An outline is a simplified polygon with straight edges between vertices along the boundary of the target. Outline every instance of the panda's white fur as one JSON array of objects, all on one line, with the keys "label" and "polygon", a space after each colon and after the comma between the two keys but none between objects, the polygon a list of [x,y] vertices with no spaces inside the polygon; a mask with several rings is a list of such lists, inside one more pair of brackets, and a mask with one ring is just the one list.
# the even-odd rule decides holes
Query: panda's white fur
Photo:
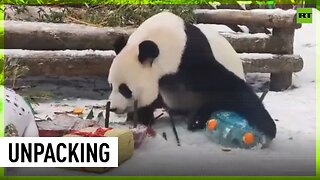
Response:
[{"label": "panda's white fur", "polygon": [[[118,113],[123,113],[128,111],[132,111],[133,105],[133,99],[138,99],[138,107],[142,107],[150,104],[156,99],[159,92],[158,82],[160,78],[167,74],[169,74],[177,72],[181,61],[181,57],[185,48],[187,39],[184,27],[184,20],[175,14],[168,12],[161,12],[151,17],[142,23],[129,38],[126,45],[122,50],[115,58],[111,66],[109,73],[108,81],[112,84],[113,88],[109,98],[111,102],[111,108],[116,108]],[[244,79],[243,67],[240,59],[235,51],[226,39],[217,32],[213,30],[208,31],[200,26],[200,30],[207,36],[216,59],[229,70],[233,72],[239,77]],[[138,54],[138,45],[144,40],[151,40],[157,44],[160,52],[159,56],[156,58],[152,64],[152,68],[148,68],[148,64],[143,65],[137,60]],[[120,94],[117,88],[121,83],[127,84],[133,94],[133,98],[129,99],[127,99]]]},{"label": "panda's white fur", "polygon": [[196,25],[205,35],[210,43],[211,49],[213,53],[216,60],[229,70],[231,71],[239,77],[245,81],[245,77],[243,68],[242,61],[237,53],[228,41],[213,28],[211,27],[200,25]]}]

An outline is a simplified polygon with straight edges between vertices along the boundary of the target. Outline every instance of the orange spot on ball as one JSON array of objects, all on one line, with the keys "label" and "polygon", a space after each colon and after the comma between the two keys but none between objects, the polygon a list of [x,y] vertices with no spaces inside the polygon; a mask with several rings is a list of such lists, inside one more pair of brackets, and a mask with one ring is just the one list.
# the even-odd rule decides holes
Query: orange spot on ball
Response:
[{"label": "orange spot on ball", "polygon": [[244,134],[243,139],[244,143],[249,145],[250,144],[254,143],[255,139],[254,135],[250,132],[248,132]]},{"label": "orange spot on ball", "polygon": [[217,124],[217,120],[216,119],[212,119],[208,121],[208,130],[214,130],[216,128]]}]

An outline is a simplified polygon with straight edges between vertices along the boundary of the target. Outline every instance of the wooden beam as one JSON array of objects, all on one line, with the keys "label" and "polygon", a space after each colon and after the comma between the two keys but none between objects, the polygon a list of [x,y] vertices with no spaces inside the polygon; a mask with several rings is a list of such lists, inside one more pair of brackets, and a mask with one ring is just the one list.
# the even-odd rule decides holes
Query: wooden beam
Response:
[{"label": "wooden beam", "polygon": [[86,75],[91,76],[98,75],[107,77],[113,58],[114,59],[115,55],[114,51],[95,51],[91,50],[81,51],[72,50],[60,51],[41,51],[19,50],[4,50],[5,58],[6,61],[16,61],[20,64],[29,68],[27,75],[52,75],[71,76]]},{"label": "wooden beam", "polygon": [[196,14],[197,23],[221,24],[229,24],[246,25],[250,25],[261,26],[269,28],[300,28],[301,24],[296,24],[296,10],[267,9],[239,10],[225,9],[211,10],[201,9],[194,10],[195,16]]},{"label": "wooden beam", "polygon": [[232,33],[220,32],[221,35],[225,37],[238,53],[262,53],[283,54],[291,54],[293,49],[293,44],[287,43],[292,41],[291,40],[291,36],[290,35],[284,36],[283,35],[281,40],[278,36],[275,36],[269,35],[262,33],[251,34],[241,33]]},{"label": "wooden beam", "polygon": [[54,23],[34,22],[12,21],[4,21],[5,33],[4,39],[5,49],[18,49],[41,50],[63,50],[67,49],[82,50],[86,49],[103,50],[109,50],[111,49],[116,38],[122,35],[128,36],[135,29],[131,28],[110,27],[102,28],[77,24]]},{"label": "wooden beam", "polygon": [[[89,49],[98,50],[112,50],[114,41],[120,36],[124,36],[128,37],[136,28],[122,28],[118,27],[114,28],[109,27],[101,28],[75,24],[49,23],[35,22],[5,21],[5,34],[4,38],[5,49],[18,49],[41,50],[64,50],[68,49],[81,50]],[[280,41],[272,36],[261,33],[257,34],[233,33],[220,32],[220,34],[228,40],[238,53],[263,53],[286,54],[292,49],[292,45],[285,40]]]},{"label": "wooden beam", "polygon": [[[114,51],[78,51],[74,50],[60,51],[41,51],[19,50],[4,50],[6,61],[18,60],[20,64],[27,66],[30,70],[27,75],[52,75],[75,76],[90,75],[107,76],[112,62],[115,56]],[[283,55],[261,54],[254,54],[239,54],[239,55],[243,62],[245,72],[250,73],[259,72],[264,73],[300,72],[303,67],[303,59],[298,55]]]},{"label": "wooden beam", "polygon": [[303,66],[303,60],[301,56],[292,54],[281,55],[267,54],[261,54],[251,53],[249,54],[245,53],[243,54],[239,54],[239,55],[243,62],[245,72],[253,73],[257,72],[262,73],[271,73],[292,72],[298,72],[302,70]]}]

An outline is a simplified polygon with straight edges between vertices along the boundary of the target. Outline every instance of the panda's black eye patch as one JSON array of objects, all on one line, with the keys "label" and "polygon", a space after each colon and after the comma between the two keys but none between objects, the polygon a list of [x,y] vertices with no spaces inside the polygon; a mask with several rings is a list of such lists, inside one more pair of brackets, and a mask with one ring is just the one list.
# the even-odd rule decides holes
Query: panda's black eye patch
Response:
[{"label": "panda's black eye patch", "polygon": [[132,92],[128,87],[126,84],[121,84],[119,87],[119,93],[121,93],[126,99],[127,97],[127,99],[132,97]]}]

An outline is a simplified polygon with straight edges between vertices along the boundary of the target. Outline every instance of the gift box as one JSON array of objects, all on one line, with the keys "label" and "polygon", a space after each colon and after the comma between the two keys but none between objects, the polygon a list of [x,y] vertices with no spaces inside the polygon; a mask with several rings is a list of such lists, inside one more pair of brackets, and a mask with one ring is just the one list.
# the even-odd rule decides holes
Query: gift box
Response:
[{"label": "gift box", "polygon": [[[104,128],[89,127],[78,131],[74,131],[64,136],[65,137],[81,137],[79,136],[91,138],[92,137],[118,137],[118,161],[119,165],[123,163],[132,157],[134,150],[134,143],[133,134],[131,130],[129,129],[124,129]],[[73,168],[69,168],[67,169],[80,170],[89,172],[93,172],[100,173],[105,172],[112,168],[108,167],[84,167],[80,168],[74,167]]]},{"label": "gift box", "polygon": [[60,137],[73,131],[75,131],[83,129],[89,127],[99,127],[99,125],[97,121],[91,120],[84,120],[78,117],[71,116],[63,114],[60,114],[55,116],[52,120],[36,121],[37,127],[38,125],[39,135],[41,137]]}]

